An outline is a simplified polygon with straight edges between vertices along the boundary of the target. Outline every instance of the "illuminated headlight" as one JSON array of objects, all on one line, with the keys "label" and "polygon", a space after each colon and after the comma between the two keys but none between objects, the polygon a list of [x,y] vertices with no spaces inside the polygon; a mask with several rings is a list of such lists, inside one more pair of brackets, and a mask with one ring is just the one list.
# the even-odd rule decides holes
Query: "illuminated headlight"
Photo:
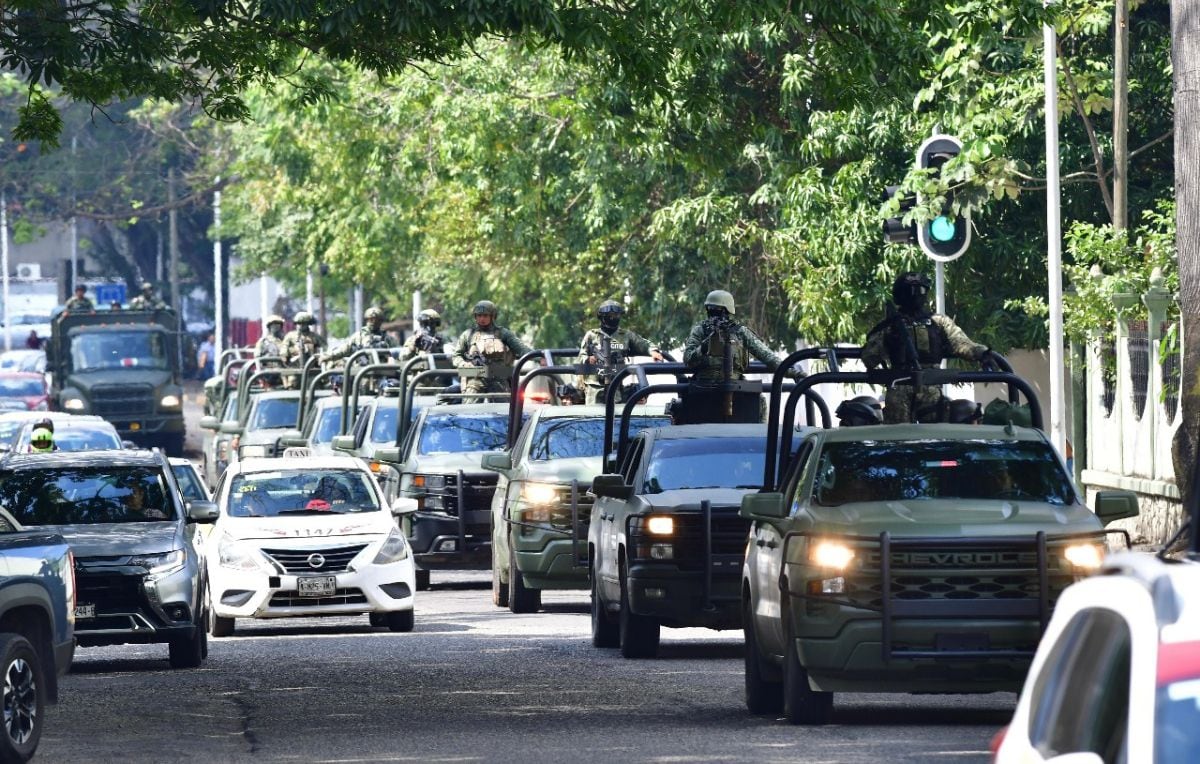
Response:
[{"label": "illuminated headlight", "polygon": [[175,408],[181,406],[181,401],[178,395],[164,395],[160,401],[160,406],[163,408]]},{"label": "illuminated headlight", "polygon": [[647,519],[646,528],[649,533],[655,535],[673,535],[674,531],[674,519],[669,516],[652,516]]},{"label": "illuminated headlight", "polygon": [[79,398],[69,398],[64,400],[62,405],[64,410],[69,411],[83,411],[86,407],[85,402]]},{"label": "illuminated headlight", "polygon": [[854,550],[842,543],[829,541],[820,541],[810,549],[809,560],[818,567],[838,570],[842,570],[849,566],[854,557]]},{"label": "illuminated headlight", "polygon": [[268,456],[268,450],[266,445],[249,445],[241,448],[239,454],[243,457],[264,457]]},{"label": "illuminated headlight", "polygon": [[532,482],[526,482],[522,488],[522,498],[527,502],[533,504],[551,504],[559,501],[559,493],[558,486],[552,484]]},{"label": "illuminated headlight", "polygon": [[259,571],[263,568],[258,558],[250,548],[233,541],[226,534],[219,544],[219,564],[223,567],[234,570],[247,571]]},{"label": "illuminated headlight", "polygon": [[166,553],[135,556],[130,561],[130,565],[145,568],[149,574],[167,574],[183,568],[186,558],[184,550],[176,550]]},{"label": "illuminated headlight", "polygon": [[1063,554],[1067,561],[1075,568],[1091,572],[1100,568],[1104,556],[1101,548],[1093,544],[1075,544],[1065,548]]},{"label": "illuminated headlight", "polygon": [[393,529],[389,534],[380,548],[372,563],[376,565],[383,565],[401,561],[409,557],[409,549],[404,537],[397,529]]}]

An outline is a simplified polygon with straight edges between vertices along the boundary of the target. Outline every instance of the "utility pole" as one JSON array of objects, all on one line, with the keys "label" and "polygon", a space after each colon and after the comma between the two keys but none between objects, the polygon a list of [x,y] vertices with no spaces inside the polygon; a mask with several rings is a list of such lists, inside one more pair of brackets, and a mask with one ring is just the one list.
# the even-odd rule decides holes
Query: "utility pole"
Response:
[{"label": "utility pole", "polygon": [[328,340],[329,338],[329,331],[327,325],[327,307],[326,302],[325,279],[328,272],[328,266],[324,264],[320,264],[318,269],[319,307],[319,320],[323,336]]},{"label": "utility pole", "polygon": [[1125,230],[1128,225],[1128,122],[1129,102],[1128,79],[1129,15],[1128,0],[1115,0],[1114,43],[1113,159],[1113,228],[1118,231]]},{"label": "utility pole", "polygon": [[[224,324],[223,319],[224,307],[223,284],[224,280],[223,265],[223,257],[221,241],[221,193],[218,189],[213,196],[213,230],[214,242],[213,246],[214,268],[214,323],[215,345],[214,351],[215,357],[219,358],[223,350],[224,332]],[[217,182],[221,181],[218,176]]]},{"label": "utility pole", "polygon": [[169,242],[168,240],[169,255],[168,276],[170,284],[171,305],[175,310],[180,311],[178,270],[179,256],[179,244],[177,214],[175,207],[176,195],[176,174],[175,167],[170,167],[168,174],[168,194],[170,206],[168,213]]},{"label": "utility pole", "polygon": [[[1058,121],[1058,94],[1056,48],[1056,32],[1053,26],[1045,24],[1043,28],[1044,61],[1046,173],[1047,181],[1047,259],[1049,322],[1050,410],[1050,441],[1060,454],[1065,454],[1065,391],[1062,280],[1061,188]],[[1047,7],[1053,4],[1053,0],[1044,0]]]},{"label": "utility pole", "polygon": [[77,220],[74,211],[77,204],[76,176],[75,169],[77,165],[75,158],[77,146],[77,136],[72,136],[71,150],[72,158],[71,184],[72,198],[72,214],[69,224],[70,233],[71,277],[71,283],[67,293],[73,292],[78,282],[78,245]]},{"label": "utility pole", "polygon": [[314,276],[311,268],[308,268],[306,272],[306,305],[305,310],[311,314],[313,310],[314,300]]},{"label": "utility pole", "polygon": [[0,270],[2,270],[2,285],[4,338],[5,350],[12,350],[10,315],[10,288],[7,205],[6,191],[0,189]]}]

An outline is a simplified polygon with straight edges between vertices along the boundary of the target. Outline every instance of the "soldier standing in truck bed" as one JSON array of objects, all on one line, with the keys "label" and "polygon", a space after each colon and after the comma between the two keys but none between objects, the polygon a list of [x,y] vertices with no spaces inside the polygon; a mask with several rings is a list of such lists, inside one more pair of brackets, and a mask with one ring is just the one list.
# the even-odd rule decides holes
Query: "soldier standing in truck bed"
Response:
[{"label": "soldier standing in truck bed", "polygon": [[511,391],[511,375],[515,361],[520,356],[530,352],[530,348],[526,345],[510,330],[496,325],[498,311],[494,303],[485,299],[475,305],[473,311],[475,326],[463,333],[460,337],[453,355],[454,366],[460,368],[483,368],[486,372],[481,376],[463,378],[463,393],[507,393]]}]

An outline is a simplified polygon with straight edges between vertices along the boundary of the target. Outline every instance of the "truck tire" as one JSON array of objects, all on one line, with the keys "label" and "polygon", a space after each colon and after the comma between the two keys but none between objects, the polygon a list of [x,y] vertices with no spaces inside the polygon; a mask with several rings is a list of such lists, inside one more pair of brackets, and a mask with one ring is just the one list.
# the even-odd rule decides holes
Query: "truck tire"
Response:
[{"label": "truck tire", "polygon": [[809,685],[807,671],[800,663],[793,638],[789,634],[784,660],[783,703],[784,716],[789,723],[801,725],[825,725],[831,720],[833,707],[833,693],[812,690]]},{"label": "truck tire", "polygon": [[500,574],[499,565],[496,554],[497,547],[493,543],[492,564],[492,594],[493,604],[497,607],[508,607],[508,597],[509,595],[507,583],[503,582]]},{"label": "truck tire", "polygon": [[192,636],[180,639],[176,639],[169,642],[169,662],[171,667],[176,669],[197,668],[203,663],[207,638],[207,631],[202,624],[198,624],[194,627]]},{"label": "truck tire", "polygon": [[591,587],[591,613],[592,643],[595,648],[611,648],[618,647],[620,643],[620,637],[618,624],[613,622],[604,606],[599,594],[593,566],[593,571]]},{"label": "truck tire", "polygon": [[162,437],[162,447],[169,457],[184,457],[184,451],[185,433],[180,432],[178,433],[168,433]]},{"label": "truck tire", "polygon": [[620,608],[619,623],[620,647],[622,656],[628,659],[652,658],[656,656],[660,639],[660,624],[654,619],[632,613],[629,601],[627,568],[623,566],[620,581]]},{"label": "truck tire", "polygon": [[414,610],[410,610],[390,612],[385,614],[386,623],[389,629],[393,632],[411,632],[415,624],[415,615]]},{"label": "truck tire", "polygon": [[509,559],[508,604],[510,611],[515,614],[534,613],[541,608],[541,590],[527,588],[524,584],[523,577],[516,564],[515,552],[510,545]]},{"label": "truck tire", "polygon": [[43,668],[37,652],[25,637],[14,633],[1,633],[0,638],[0,668],[3,684],[4,734],[0,736],[0,762],[26,762],[32,758],[39,744],[43,726],[46,687]]},{"label": "truck tire", "polygon": [[751,606],[748,600],[743,600],[744,655],[745,665],[745,700],[748,711],[752,714],[761,715],[778,713],[783,710],[783,685],[781,681],[768,679],[763,669],[763,659],[759,651]]}]

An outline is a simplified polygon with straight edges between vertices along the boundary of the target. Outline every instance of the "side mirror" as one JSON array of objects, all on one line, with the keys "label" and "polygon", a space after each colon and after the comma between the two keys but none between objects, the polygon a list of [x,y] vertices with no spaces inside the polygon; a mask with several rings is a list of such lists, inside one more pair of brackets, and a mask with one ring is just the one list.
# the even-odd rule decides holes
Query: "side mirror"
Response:
[{"label": "side mirror", "polygon": [[219,510],[217,504],[210,501],[194,500],[186,502],[186,517],[189,522],[206,523],[212,523],[219,517]]},{"label": "side mirror", "polygon": [[506,472],[512,470],[513,466],[511,455],[506,452],[490,452],[482,455],[481,460],[481,465],[483,469],[499,472]]},{"label": "side mirror", "polygon": [[207,430],[216,431],[220,429],[220,421],[215,416],[207,415],[201,418],[199,422],[200,427]]},{"label": "side mirror", "polygon": [[289,430],[279,437],[278,443],[282,448],[295,447],[307,447],[309,444],[307,439],[297,430]]},{"label": "side mirror", "polygon": [[1098,491],[1095,500],[1095,514],[1105,526],[1117,520],[1134,517],[1139,514],[1138,500],[1135,493],[1128,491]]},{"label": "side mirror", "polygon": [[353,452],[356,448],[355,436],[351,435],[339,435],[332,438],[332,446],[334,450],[346,452]]},{"label": "side mirror", "polygon": [[773,521],[785,518],[787,514],[783,493],[754,493],[743,496],[739,512],[739,516],[745,519],[763,521]]},{"label": "side mirror", "polygon": [[595,496],[626,500],[632,497],[634,492],[634,486],[624,483],[624,476],[617,474],[603,474],[594,478],[590,490]]},{"label": "side mirror", "polygon": [[218,429],[221,433],[235,435],[241,435],[244,429],[237,421],[224,421],[226,422],[221,422]]},{"label": "side mirror", "polygon": [[392,501],[391,508],[392,515],[396,516],[400,516],[416,512],[418,508],[418,503],[415,498],[399,497]]},{"label": "side mirror", "polygon": [[376,447],[373,457],[376,461],[397,465],[401,463],[401,448],[393,446]]}]

